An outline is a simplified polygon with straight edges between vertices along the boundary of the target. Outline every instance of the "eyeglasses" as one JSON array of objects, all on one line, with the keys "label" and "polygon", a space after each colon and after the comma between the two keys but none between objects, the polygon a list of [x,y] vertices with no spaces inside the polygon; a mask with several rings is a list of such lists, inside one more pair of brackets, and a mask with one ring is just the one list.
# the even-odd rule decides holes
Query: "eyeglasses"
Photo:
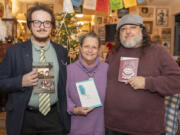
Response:
[{"label": "eyeglasses", "polygon": [[33,26],[36,27],[41,27],[41,25],[42,23],[45,28],[50,28],[52,23],[53,22],[49,21],[48,20],[43,22],[38,20],[33,20],[29,22],[33,23]]}]

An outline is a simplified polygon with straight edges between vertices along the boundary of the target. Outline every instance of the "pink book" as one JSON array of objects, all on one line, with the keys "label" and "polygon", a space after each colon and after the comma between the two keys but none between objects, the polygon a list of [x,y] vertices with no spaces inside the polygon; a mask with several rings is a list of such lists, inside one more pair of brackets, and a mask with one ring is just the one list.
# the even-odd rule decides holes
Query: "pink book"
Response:
[{"label": "pink book", "polygon": [[137,76],[137,72],[138,68],[139,58],[127,57],[121,57],[120,59],[120,63],[119,72],[118,81],[123,82],[125,82],[132,77],[133,77]]}]

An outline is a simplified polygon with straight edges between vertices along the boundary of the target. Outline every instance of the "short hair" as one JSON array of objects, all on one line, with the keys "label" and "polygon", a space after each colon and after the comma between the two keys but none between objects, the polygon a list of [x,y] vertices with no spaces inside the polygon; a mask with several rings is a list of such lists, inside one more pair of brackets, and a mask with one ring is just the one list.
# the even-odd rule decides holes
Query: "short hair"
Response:
[{"label": "short hair", "polygon": [[98,45],[100,48],[101,42],[99,36],[95,33],[93,32],[89,32],[91,33],[88,33],[81,35],[79,39],[80,45],[82,47],[84,40],[88,37],[96,38],[98,41]]},{"label": "short hair", "polygon": [[27,19],[27,25],[30,30],[30,24],[32,20],[32,16],[33,12],[42,10],[43,11],[44,11],[50,14],[51,18],[51,22],[54,29],[55,27],[55,17],[52,10],[47,6],[46,5],[37,3],[38,4],[34,4],[36,5],[30,8],[29,9],[27,12],[26,21]]}]

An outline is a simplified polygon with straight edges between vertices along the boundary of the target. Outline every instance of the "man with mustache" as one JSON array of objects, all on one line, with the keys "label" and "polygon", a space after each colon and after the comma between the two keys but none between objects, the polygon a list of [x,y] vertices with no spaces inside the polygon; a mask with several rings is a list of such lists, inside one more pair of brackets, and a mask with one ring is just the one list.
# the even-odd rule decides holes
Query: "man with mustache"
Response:
[{"label": "man with mustache", "polygon": [[[177,64],[166,50],[160,45],[152,44],[144,26],[143,25],[143,20],[141,16],[134,14],[129,14],[122,17],[117,25],[116,30],[117,30],[115,46],[111,54],[108,59],[109,67],[107,78],[107,90],[105,102],[105,119],[106,135],[165,135],[165,125],[164,121],[165,117],[165,103],[164,105],[165,96],[173,95],[180,92],[180,69]],[[133,61],[126,64],[130,67],[130,65],[137,66],[137,75],[133,77],[128,78],[125,82],[118,79],[120,71],[122,67],[122,63],[120,61],[121,58],[131,59],[138,59],[139,61],[137,65],[132,65]]]},{"label": "man with mustache", "polygon": [[[28,10],[27,15],[27,24],[32,34],[31,39],[25,42],[13,45],[7,49],[6,55],[0,67],[0,89],[9,93],[8,96],[8,100],[6,108],[7,110],[7,117],[6,121],[7,131],[7,135],[64,135],[68,132],[70,124],[70,119],[68,114],[67,114],[65,86],[66,86],[66,65],[63,63],[67,63],[67,51],[63,47],[52,42],[49,38],[50,34],[52,30],[55,26],[55,18],[52,11],[44,5],[40,5],[38,4]],[[48,91],[44,91],[43,93],[36,93],[35,90],[36,86],[40,85],[40,81],[45,75],[45,73],[38,77],[38,72],[33,70],[34,65],[37,63],[43,64],[46,62],[52,64],[48,71],[53,68],[53,72],[50,73],[54,78],[53,82],[55,87],[53,93],[48,93]],[[45,80],[50,78],[44,77]],[[42,72],[46,72],[45,68]]]}]

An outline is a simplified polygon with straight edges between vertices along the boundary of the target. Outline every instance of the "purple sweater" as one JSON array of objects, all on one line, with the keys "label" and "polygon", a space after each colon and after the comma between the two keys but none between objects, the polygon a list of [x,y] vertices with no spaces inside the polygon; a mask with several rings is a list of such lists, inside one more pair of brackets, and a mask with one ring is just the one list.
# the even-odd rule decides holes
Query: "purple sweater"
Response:
[{"label": "purple sweater", "polygon": [[[67,95],[67,99],[68,113],[71,114],[71,127],[69,135],[104,135],[104,107],[105,91],[106,87],[107,75],[108,64],[102,62],[97,58],[94,65],[90,67],[85,66],[82,62],[81,57],[80,58],[80,59],[74,63],[67,66],[67,85],[66,89]],[[88,80],[89,76],[93,76],[100,98],[102,102],[103,106],[96,108],[86,116],[75,115],[73,112],[73,108],[81,106],[80,100],[78,94],[75,83],[81,81]]]},{"label": "purple sweater", "polygon": [[[110,56],[109,61],[108,59],[109,65],[107,85],[107,90],[105,102],[105,126],[110,129],[118,132],[127,133],[135,135],[159,135],[165,131],[164,127],[164,123],[165,115],[164,117],[165,109],[164,100],[164,96],[171,95],[176,93],[180,93],[180,69],[176,63],[165,49],[159,45],[152,45],[144,50],[144,54],[142,57],[142,48],[129,49],[121,47],[118,52]],[[145,89],[139,90],[134,90],[131,86],[121,82],[118,82],[118,75],[120,63],[120,56],[129,57],[136,57],[140,58],[138,70],[138,76],[143,76],[146,78],[145,85]]]}]

